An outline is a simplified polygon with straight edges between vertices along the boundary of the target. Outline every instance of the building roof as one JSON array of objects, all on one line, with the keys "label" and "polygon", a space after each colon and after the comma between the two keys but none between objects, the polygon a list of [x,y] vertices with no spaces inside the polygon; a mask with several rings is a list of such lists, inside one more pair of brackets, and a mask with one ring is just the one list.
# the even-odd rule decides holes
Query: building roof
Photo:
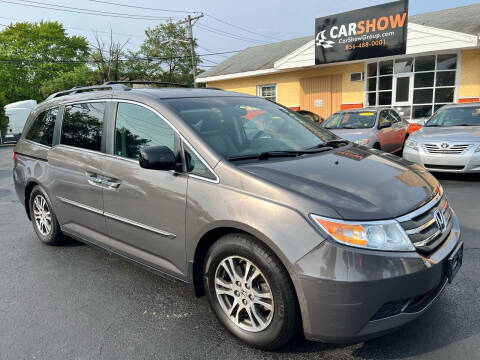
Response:
[{"label": "building roof", "polygon": [[[251,47],[247,48],[228,58],[212,68],[200,74],[198,78],[202,78],[268,69],[272,69],[275,62],[289,54],[313,39],[313,35],[264,45]],[[409,22],[421,25],[459,32],[477,36],[480,36],[480,3],[476,4],[409,16]]]},{"label": "building roof", "polygon": [[270,69],[274,67],[274,62],[292,52],[314,38],[312,34],[311,36],[303,37],[264,45],[256,46],[247,48],[228,58],[212,68],[202,73],[199,77],[205,77],[223,75],[250,71],[266,69]]},{"label": "building roof", "polygon": [[432,12],[409,16],[409,21],[416,24],[448,30],[464,33],[472,35],[480,36],[480,3],[471,5],[458,7]]}]

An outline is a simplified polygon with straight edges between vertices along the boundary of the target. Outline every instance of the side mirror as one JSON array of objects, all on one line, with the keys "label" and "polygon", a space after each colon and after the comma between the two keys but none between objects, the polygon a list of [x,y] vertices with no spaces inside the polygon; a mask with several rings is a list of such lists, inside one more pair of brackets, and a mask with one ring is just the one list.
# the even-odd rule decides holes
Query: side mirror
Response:
[{"label": "side mirror", "polygon": [[139,163],[142,168],[160,170],[168,171],[171,170],[175,170],[177,167],[177,161],[175,155],[171,149],[165,146],[154,146],[150,147],[147,147],[140,150]]},{"label": "side mirror", "polygon": [[379,124],[378,128],[381,129],[388,128],[392,126],[392,125],[391,121],[387,121],[389,120],[385,121],[380,124]]},{"label": "side mirror", "polygon": [[423,127],[424,125],[425,127],[426,119],[423,119],[415,123],[418,125]]}]

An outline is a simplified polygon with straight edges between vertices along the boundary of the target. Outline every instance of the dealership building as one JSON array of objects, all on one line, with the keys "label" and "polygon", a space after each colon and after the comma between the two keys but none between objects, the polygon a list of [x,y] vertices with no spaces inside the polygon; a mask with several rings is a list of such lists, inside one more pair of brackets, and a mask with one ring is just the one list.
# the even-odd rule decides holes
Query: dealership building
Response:
[{"label": "dealership building", "polygon": [[[325,32],[338,36],[343,28],[337,26],[332,30],[328,25],[336,22],[327,17],[321,19],[323,24],[319,31],[318,18],[315,35],[260,46],[250,47],[232,56],[199,76],[196,82],[227,90],[265,97],[296,110],[307,110],[325,117],[338,110],[368,106],[393,106],[405,118],[414,120],[427,117],[443,104],[480,101],[480,3],[472,5],[410,16],[405,19],[405,28],[400,36],[400,51],[382,52],[376,44],[390,40],[382,40],[383,36],[377,37],[364,37],[359,42],[352,38],[352,33],[346,33],[350,26],[356,27],[358,35],[363,24],[369,26],[375,19],[377,27],[387,28],[388,12],[374,19],[356,20],[352,26],[352,13],[346,13],[350,23],[343,29],[346,41],[325,38]],[[349,50],[348,55],[338,55],[332,62],[333,56],[324,54],[342,43],[341,52]],[[356,46],[359,52],[351,51]],[[363,9],[370,13],[374,10]]]}]

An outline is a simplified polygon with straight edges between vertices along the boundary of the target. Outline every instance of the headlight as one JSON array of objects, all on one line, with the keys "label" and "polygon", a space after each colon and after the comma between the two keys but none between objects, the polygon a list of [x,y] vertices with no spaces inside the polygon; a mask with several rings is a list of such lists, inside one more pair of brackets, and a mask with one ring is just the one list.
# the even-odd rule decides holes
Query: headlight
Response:
[{"label": "headlight", "polygon": [[415,251],[415,247],[397,221],[393,220],[385,221],[359,222],[349,222],[317,216],[312,214],[311,217],[319,227],[329,234],[336,241],[342,244],[367,249],[389,251]]},{"label": "headlight", "polygon": [[413,140],[407,139],[405,142],[405,146],[417,151],[418,151],[418,146],[417,142]]},{"label": "headlight", "polygon": [[480,152],[480,147],[479,145],[475,151],[476,152]]},{"label": "headlight", "polygon": [[365,145],[369,143],[370,141],[370,139],[368,138],[364,138],[366,139],[362,139],[354,141],[354,143],[361,145]]}]

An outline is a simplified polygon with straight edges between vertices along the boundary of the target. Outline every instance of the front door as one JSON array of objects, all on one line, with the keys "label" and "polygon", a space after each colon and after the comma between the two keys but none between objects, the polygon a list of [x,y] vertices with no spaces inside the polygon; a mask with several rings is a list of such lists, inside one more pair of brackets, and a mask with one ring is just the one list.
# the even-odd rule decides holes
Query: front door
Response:
[{"label": "front door", "polygon": [[393,120],[390,114],[390,109],[386,109],[380,111],[378,123],[379,131],[377,137],[381,145],[381,149],[386,152],[393,152],[396,146],[395,141],[396,143],[395,136],[396,132],[393,126]]},{"label": "front door", "polygon": [[133,103],[119,102],[116,109],[116,119],[113,146],[113,156],[106,161],[103,171],[103,175],[109,185],[104,190],[104,205],[107,228],[112,246],[124,255],[163,270],[175,276],[183,277],[186,273],[185,246],[185,221],[187,176],[170,171],[143,169],[138,162],[138,154],[141,147],[166,145],[175,152],[179,153],[179,139],[173,128],[151,109]]},{"label": "front door", "polygon": [[393,99],[392,106],[407,106],[412,103],[413,91],[413,78],[414,80],[413,74],[408,74],[402,73],[394,76],[393,90]]}]

